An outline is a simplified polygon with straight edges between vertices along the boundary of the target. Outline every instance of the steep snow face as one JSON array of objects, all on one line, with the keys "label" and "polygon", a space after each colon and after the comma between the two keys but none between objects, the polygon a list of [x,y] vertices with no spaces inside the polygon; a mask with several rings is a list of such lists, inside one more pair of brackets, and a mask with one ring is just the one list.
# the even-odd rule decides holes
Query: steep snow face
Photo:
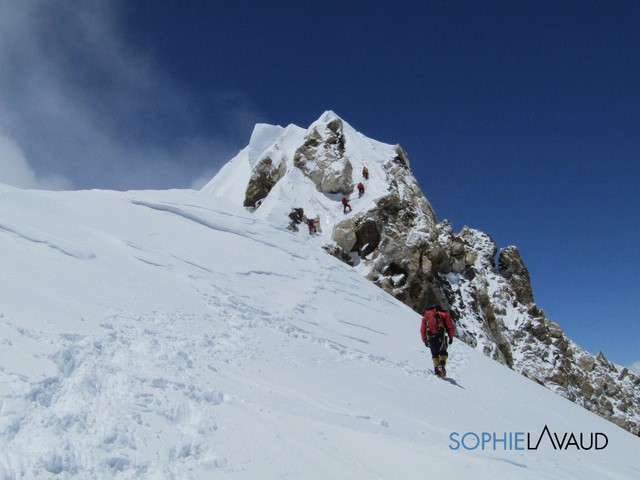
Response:
[{"label": "steep snow face", "polygon": [[[411,172],[408,157],[401,148],[372,140],[359,133],[333,112],[326,112],[306,130],[291,125],[287,128],[257,125],[249,146],[228,164],[204,189],[206,194],[231,200],[237,205],[246,205],[254,216],[281,226],[288,224],[298,238],[322,247],[351,265],[362,275],[419,313],[426,305],[437,303],[451,309],[456,318],[459,335],[465,342],[494,359],[547,386],[554,391],[635,433],[640,427],[640,377],[607,361],[603,355],[592,356],[570,341],[559,326],[545,317],[544,311],[535,304],[528,272],[516,247],[501,249],[496,266],[497,247],[488,234],[466,227],[456,235],[447,220],[436,224],[436,216]],[[293,208],[302,208],[307,217],[319,219],[320,232],[312,236],[295,215],[289,216]],[[340,199],[349,193],[352,211],[344,214]],[[353,190],[359,181],[365,185],[365,194],[361,198]],[[365,165],[369,171],[368,180],[361,174]]]},{"label": "steep snow face", "polygon": [[[0,479],[42,478],[203,479],[215,478],[389,478],[422,479],[427,471],[435,477],[478,480],[499,478],[634,479],[640,469],[637,438],[488,359],[460,342],[452,344],[448,381],[439,380],[429,371],[430,360],[418,337],[420,316],[311,243],[220,199],[195,191],[133,192],[36,192],[0,186],[0,447]],[[528,432],[537,439],[545,425],[560,435],[601,432],[609,442],[604,450],[555,450],[546,436],[538,450],[515,450],[500,442],[473,449],[456,448],[450,435],[468,433],[466,446],[474,447],[474,433]]]}]

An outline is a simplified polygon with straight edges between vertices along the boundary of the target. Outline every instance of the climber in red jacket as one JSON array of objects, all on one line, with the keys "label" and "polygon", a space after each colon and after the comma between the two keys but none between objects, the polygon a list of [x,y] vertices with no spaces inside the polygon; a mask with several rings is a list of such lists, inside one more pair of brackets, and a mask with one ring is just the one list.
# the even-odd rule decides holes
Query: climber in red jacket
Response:
[{"label": "climber in red jacket", "polygon": [[349,213],[352,209],[349,203],[349,199],[348,196],[344,196],[341,201],[343,206],[343,213],[346,214],[348,209]]},{"label": "climber in red jacket", "polygon": [[446,362],[448,358],[447,346],[451,344],[455,335],[455,327],[450,315],[439,305],[434,305],[427,308],[424,313],[420,330],[423,343],[430,348],[434,367],[434,373],[443,378],[446,376]]}]

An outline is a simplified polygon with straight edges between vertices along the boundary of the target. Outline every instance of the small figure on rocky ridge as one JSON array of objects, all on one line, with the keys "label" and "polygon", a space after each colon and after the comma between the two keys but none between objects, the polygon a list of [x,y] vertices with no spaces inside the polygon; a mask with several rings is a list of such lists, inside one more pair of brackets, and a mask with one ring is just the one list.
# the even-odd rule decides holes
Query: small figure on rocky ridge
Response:
[{"label": "small figure on rocky ridge", "polygon": [[367,167],[365,166],[364,166],[362,171],[362,175],[366,181],[367,180],[369,179],[369,172]]},{"label": "small figure on rocky ridge", "polygon": [[298,224],[302,223],[304,215],[304,211],[303,208],[293,208],[289,215],[288,215],[291,220],[297,224]]},{"label": "small figure on rocky ridge", "polygon": [[314,218],[308,218],[307,223],[309,231],[309,234],[312,235],[317,233],[316,219]]},{"label": "small figure on rocky ridge", "polygon": [[352,210],[352,209],[349,203],[349,199],[348,196],[344,196],[341,201],[343,205],[343,212],[344,214],[348,213],[347,210],[347,208],[350,213]]},{"label": "small figure on rocky ridge", "polygon": [[365,188],[362,182],[359,182],[357,186],[357,187],[359,194],[359,198],[360,198],[364,195],[365,189]]}]

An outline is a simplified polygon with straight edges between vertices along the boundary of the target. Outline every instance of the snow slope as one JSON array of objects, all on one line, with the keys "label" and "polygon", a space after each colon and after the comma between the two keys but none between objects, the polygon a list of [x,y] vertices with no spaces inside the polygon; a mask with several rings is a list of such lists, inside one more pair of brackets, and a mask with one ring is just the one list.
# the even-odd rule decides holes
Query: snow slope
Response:
[{"label": "snow slope", "polygon": [[[428,477],[482,480],[500,478],[538,479],[637,478],[640,474],[639,439],[457,342],[451,347],[450,382],[438,379],[429,372],[430,361],[418,335],[420,317],[314,244],[216,197],[193,191],[108,192],[104,191],[58,192],[26,191],[0,186],[0,479],[36,478],[261,479],[420,479]],[[540,432],[546,424],[553,432],[603,432],[609,440],[605,450],[555,450],[547,442],[537,450],[450,450],[452,432]]]}]

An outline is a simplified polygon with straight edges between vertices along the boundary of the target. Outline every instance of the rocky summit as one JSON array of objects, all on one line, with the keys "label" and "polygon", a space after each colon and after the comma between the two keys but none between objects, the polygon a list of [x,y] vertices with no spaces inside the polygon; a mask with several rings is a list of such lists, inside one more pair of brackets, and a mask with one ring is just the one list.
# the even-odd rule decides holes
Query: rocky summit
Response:
[{"label": "rocky summit", "polygon": [[[202,189],[206,192],[243,205],[257,216],[291,229],[293,235],[301,235],[346,262],[371,281],[419,313],[429,304],[440,304],[453,313],[459,337],[468,344],[501,363],[625,429],[637,434],[640,428],[640,377],[627,369],[609,362],[601,352],[594,357],[569,339],[559,325],[546,317],[543,309],[536,304],[528,270],[517,248],[513,245],[499,249],[488,234],[466,227],[456,233],[449,222],[439,220],[412,173],[408,154],[398,145],[388,145],[365,137],[333,112],[326,112],[306,129],[292,125],[285,127],[259,124],[255,128],[248,146],[235,157]],[[317,231],[307,230],[308,219],[316,220]],[[364,191],[361,195],[357,184],[362,184]]]}]

